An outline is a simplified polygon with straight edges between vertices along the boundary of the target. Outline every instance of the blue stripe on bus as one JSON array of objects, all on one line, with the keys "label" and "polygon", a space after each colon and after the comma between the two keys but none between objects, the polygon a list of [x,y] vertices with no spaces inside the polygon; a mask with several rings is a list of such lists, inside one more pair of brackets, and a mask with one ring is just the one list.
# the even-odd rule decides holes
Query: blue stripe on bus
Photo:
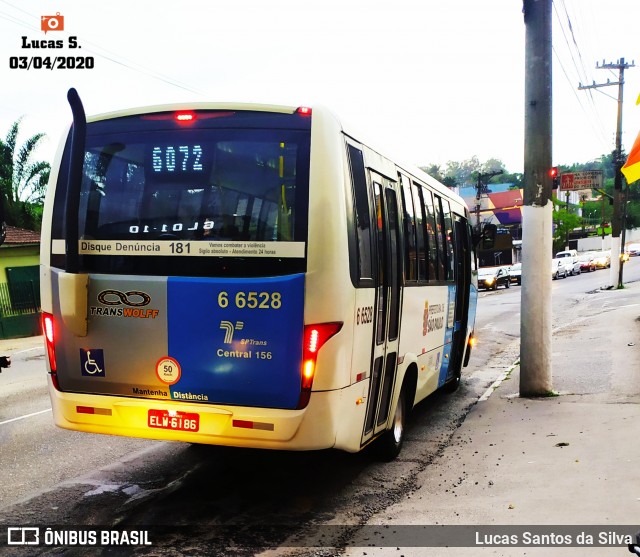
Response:
[{"label": "blue stripe on bus", "polygon": [[299,400],[304,316],[304,274],[283,277],[227,279],[169,277],[167,287],[168,309],[168,340],[169,356],[177,360],[181,367],[181,379],[170,387],[172,398],[178,400],[276,408],[295,408]]},{"label": "blue stripe on bus", "polygon": [[445,325],[444,344],[438,381],[438,387],[441,387],[446,381],[449,370],[449,365],[451,358],[453,335],[455,324],[451,327],[448,327],[449,321],[454,319],[454,315],[450,316],[448,312],[452,311],[455,313],[456,285],[448,285],[448,295],[445,318]]}]

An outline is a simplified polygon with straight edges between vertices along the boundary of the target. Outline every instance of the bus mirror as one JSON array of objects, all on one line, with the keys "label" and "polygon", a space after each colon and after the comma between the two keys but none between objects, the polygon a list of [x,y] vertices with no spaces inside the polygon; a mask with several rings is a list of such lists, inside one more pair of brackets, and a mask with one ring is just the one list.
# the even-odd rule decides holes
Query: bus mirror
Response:
[{"label": "bus mirror", "polygon": [[495,244],[497,232],[497,226],[493,224],[486,223],[484,224],[480,233],[474,232],[473,237],[474,244],[476,247],[482,242],[481,249],[492,249]]}]

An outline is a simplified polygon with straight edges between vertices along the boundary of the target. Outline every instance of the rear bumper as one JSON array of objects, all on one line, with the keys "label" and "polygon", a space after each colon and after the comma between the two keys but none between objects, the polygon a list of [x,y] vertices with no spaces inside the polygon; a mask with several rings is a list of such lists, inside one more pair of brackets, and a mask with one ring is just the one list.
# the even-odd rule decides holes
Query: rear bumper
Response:
[{"label": "rear bumper", "polygon": [[[336,441],[336,422],[329,413],[328,409],[335,406],[331,399],[340,396],[340,391],[313,393],[307,408],[300,410],[291,410],[225,406],[186,402],[61,392],[52,387],[50,375],[49,382],[54,422],[58,427],[77,431],[161,440],[243,447],[295,450],[308,450],[332,448]],[[170,430],[150,426],[149,409],[198,415],[199,426],[197,431]],[[94,409],[94,413],[87,413],[87,408]]]}]

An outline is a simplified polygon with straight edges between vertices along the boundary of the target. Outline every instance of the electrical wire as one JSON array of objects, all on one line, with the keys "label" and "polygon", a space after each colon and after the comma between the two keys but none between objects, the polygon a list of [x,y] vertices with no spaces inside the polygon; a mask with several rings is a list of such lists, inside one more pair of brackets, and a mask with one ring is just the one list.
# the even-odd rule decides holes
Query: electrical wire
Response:
[{"label": "electrical wire", "polygon": [[[99,45],[88,40],[82,39],[83,48],[90,53],[135,72],[142,74],[167,84],[201,96],[206,96],[206,93],[174,78],[160,73],[128,59]],[[0,18],[33,31],[39,30],[37,26],[32,25],[26,21],[4,11],[0,11]],[[5,0],[0,0],[3,3],[37,20],[41,19],[40,18]],[[89,49],[84,46],[89,44]]]},{"label": "electrical wire", "polygon": [[[554,11],[570,57],[572,67],[579,81],[591,82],[585,66],[581,48],[575,33],[577,27],[574,23],[564,0],[553,0]],[[604,149],[608,147],[609,142],[607,138],[606,128],[598,111],[592,89],[587,89],[588,109],[584,104],[582,100],[585,96],[579,96],[560,55],[558,51],[553,46],[553,52],[560,66],[581,109],[594,132],[601,142]],[[562,15],[558,9],[557,4],[560,4]]]}]

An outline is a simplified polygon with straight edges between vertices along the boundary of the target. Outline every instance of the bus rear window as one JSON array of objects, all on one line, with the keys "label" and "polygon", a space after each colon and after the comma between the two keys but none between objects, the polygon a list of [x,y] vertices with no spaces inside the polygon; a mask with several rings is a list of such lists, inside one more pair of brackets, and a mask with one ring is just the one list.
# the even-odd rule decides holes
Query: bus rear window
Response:
[{"label": "bus rear window", "polygon": [[[194,276],[281,274],[304,271],[307,232],[310,131],[297,129],[227,127],[224,119],[201,119],[202,125],[190,127],[179,126],[171,120],[158,122],[144,117],[128,117],[89,125],[88,130],[78,219],[83,267],[85,271]],[[56,193],[53,239],[64,239],[64,198],[67,175],[64,158]],[[179,246],[189,257],[178,258],[166,256],[166,245]],[[53,249],[54,259],[64,258]]]}]

